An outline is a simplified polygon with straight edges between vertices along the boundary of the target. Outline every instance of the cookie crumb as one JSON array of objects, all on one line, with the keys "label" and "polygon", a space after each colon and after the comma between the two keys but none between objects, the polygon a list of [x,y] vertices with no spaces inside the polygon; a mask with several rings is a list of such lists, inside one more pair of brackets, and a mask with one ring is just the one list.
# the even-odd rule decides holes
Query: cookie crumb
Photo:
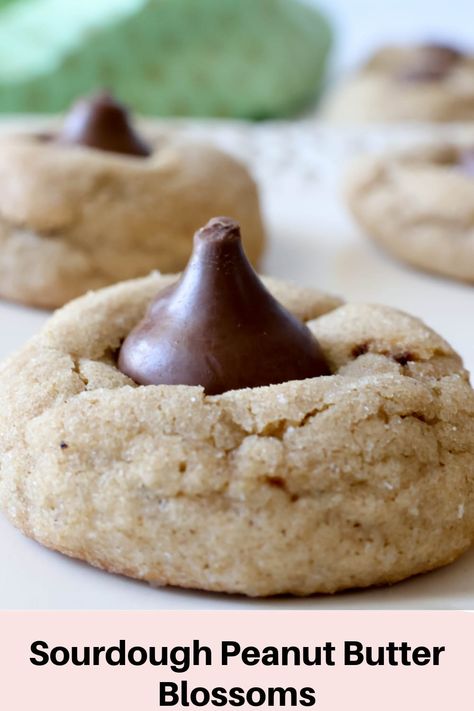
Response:
[{"label": "cookie crumb", "polygon": [[371,345],[367,342],[354,346],[352,349],[351,354],[354,359],[358,358],[359,356],[364,355],[369,352],[369,345]]},{"label": "cookie crumb", "polygon": [[415,359],[414,355],[412,353],[408,352],[403,352],[405,353],[397,354],[393,355],[393,360],[397,362],[398,364],[402,366],[406,366],[410,361],[414,361]]},{"label": "cookie crumb", "polygon": [[266,480],[269,485],[280,488],[284,489],[286,486],[285,482],[282,478],[277,476],[272,476],[274,477],[266,477]]}]

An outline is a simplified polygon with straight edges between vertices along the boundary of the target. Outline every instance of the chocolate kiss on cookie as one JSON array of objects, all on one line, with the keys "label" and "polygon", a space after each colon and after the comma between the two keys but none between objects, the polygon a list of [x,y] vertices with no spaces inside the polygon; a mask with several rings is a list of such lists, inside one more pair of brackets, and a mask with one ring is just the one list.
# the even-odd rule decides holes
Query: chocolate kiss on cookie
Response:
[{"label": "chocolate kiss on cookie", "polygon": [[195,234],[193,254],[178,282],[159,294],[143,319],[128,336],[122,345],[118,363],[119,369],[140,384],[167,384],[202,385],[207,395],[219,394],[230,390],[262,386],[331,374],[318,343],[307,327],[275,300],[262,283],[248,262],[242,247],[239,225],[231,218],[219,217],[213,219]]},{"label": "chocolate kiss on cookie", "polygon": [[416,82],[435,81],[443,79],[451,70],[463,57],[463,53],[457,49],[448,45],[434,43],[430,43],[421,46],[417,52],[415,60],[408,66],[402,69],[397,76],[400,80],[410,82]]},{"label": "chocolate kiss on cookie", "polygon": [[128,110],[107,93],[101,93],[89,99],[81,99],[72,108],[66,118],[62,129],[56,139],[60,144],[80,145],[111,152],[144,157],[150,155],[151,150],[135,131],[131,123]]}]

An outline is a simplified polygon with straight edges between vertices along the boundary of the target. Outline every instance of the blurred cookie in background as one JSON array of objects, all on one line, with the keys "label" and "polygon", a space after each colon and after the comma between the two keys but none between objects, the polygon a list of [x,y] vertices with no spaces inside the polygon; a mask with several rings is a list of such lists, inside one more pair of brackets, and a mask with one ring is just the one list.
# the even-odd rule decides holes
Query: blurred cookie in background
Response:
[{"label": "blurred cookie in background", "polygon": [[458,47],[440,43],[427,43],[413,46],[388,46],[380,50],[353,75],[349,77],[329,95],[322,110],[323,117],[339,122],[388,122],[392,121],[439,122],[469,121],[474,119],[474,55],[465,53]]},{"label": "blurred cookie in background", "polygon": [[346,195],[353,215],[366,233],[394,256],[420,269],[474,284],[474,146],[458,146],[446,143],[376,156],[358,158],[351,166],[346,179]]},{"label": "blurred cookie in background", "polygon": [[178,138],[173,131],[163,130],[153,140],[136,132],[125,107],[106,93],[75,103],[59,132],[46,134],[26,133],[2,136],[0,143],[0,296],[34,306],[55,308],[86,292],[121,280],[145,275],[154,270],[177,272],[186,264],[192,249],[192,231],[214,214],[232,214],[245,225],[247,252],[253,263],[258,264],[265,240],[256,185],[246,167],[222,151],[199,141]]}]

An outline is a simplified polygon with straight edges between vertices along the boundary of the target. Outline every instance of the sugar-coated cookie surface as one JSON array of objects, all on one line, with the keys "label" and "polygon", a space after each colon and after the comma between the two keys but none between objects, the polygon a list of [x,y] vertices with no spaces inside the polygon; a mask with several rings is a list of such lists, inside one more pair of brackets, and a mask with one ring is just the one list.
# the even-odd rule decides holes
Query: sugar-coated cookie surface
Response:
[{"label": "sugar-coated cookie surface", "polygon": [[193,232],[215,214],[230,214],[240,221],[244,229],[246,250],[250,260],[256,264],[263,250],[264,236],[256,185],[245,167],[229,155],[210,146],[177,138],[171,132],[157,136],[152,155],[146,158],[133,157],[77,146],[65,146],[30,135],[4,137],[0,142],[0,176],[2,184],[0,199],[0,297],[46,308],[55,308],[84,293],[122,280],[142,276],[154,269],[172,273],[183,268],[190,254]]},{"label": "sugar-coated cookie surface", "polygon": [[446,144],[361,158],[355,161],[349,170],[346,183],[346,195],[353,214],[366,233],[396,257],[421,269],[469,282],[474,282],[474,213],[472,209],[474,202],[474,171],[462,165],[463,148]]},{"label": "sugar-coated cookie surface", "polygon": [[449,563],[470,545],[474,537],[474,396],[460,358],[442,338],[416,319],[385,306],[345,304],[319,292],[265,279],[266,285],[284,306],[305,321],[319,340],[333,375],[258,388],[236,390],[212,397],[191,386],[138,386],[116,368],[116,352],[122,340],[141,317],[156,292],[172,283],[176,277],[156,274],[81,297],[58,312],[38,336],[0,367],[0,504],[14,525],[43,544],[102,568],[160,584],[259,596],[283,593],[302,595],[391,582]]},{"label": "sugar-coated cookie surface", "polygon": [[346,123],[361,122],[436,122],[471,121],[474,117],[474,55],[459,52],[449,47],[429,45],[387,46],[375,53],[367,62],[332,91],[323,107],[324,117],[332,121]]}]

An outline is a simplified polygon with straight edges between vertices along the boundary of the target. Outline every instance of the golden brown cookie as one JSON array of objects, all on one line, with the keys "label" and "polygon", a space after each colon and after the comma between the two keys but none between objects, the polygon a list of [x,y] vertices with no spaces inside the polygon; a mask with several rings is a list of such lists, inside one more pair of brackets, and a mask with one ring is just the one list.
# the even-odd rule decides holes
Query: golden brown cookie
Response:
[{"label": "golden brown cookie", "polygon": [[282,593],[309,594],[392,582],[451,562],[471,545],[474,535],[474,395],[458,354],[440,337],[416,319],[385,306],[343,305],[336,298],[269,279],[264,281],[281,303],[306,322],[319,341],[332,375],[205,396],[201,387],[173,385],[139,386],[117,369],[117,352],[124,338],[142,317],[152,298],[177,278],[156,274],[86,295],[57,312],[38,336],[0,367],[0,504],[14,525],[43,544],[102,568],[159,584],[261,596]]},{"label": "golden brown cookie", "polygon": [[468,149],[447,145],[428,146],[415,150],[364,157],[354,162],[347,175],[346,190],[348,202],[353,214],[366,233],[396,257],[421,269],[474,283],[474,167]]},{"label": "golden brown cookie", "polygon": [[329,120],[339,122],[380,122],[407,121],[430,122],[470,121],[474,119],[474,57],[451,47],[434,44],[425,44],[410,46],[389,46],[380,50],[354,74],[348,78],[330,94],[323,108],[323,114]]},{"label": "golden brown cookie", "polygon": [[168,132],[157,137],[150,157],[135,157],[81,146],[63,145],[36,135],[17,135],[0,140],[0,296],[39,307],[54,308],[85,292],[123,280],[148,274],[154,268],[170,273],[182,269],[190,255],[193,231],[215,214],[229,214],[237,218],[245,228],[245,246],[250,259],[255,265],[262,254],[264,237],[256,185],[245,167],[230,156],[208,145],[181,140]]}]

